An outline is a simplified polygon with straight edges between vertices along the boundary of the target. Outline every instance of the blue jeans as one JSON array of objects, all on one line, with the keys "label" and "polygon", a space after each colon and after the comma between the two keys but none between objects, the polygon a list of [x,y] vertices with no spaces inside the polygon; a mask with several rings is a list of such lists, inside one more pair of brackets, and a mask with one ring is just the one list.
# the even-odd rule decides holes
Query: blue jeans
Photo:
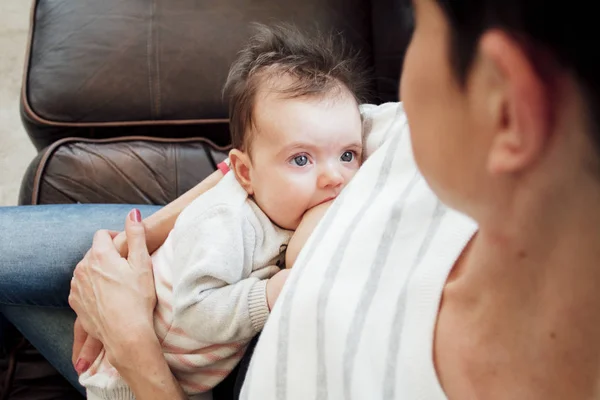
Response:
[{"label": "blue jeans", "polygon": [[[72,329],[75,315],[68,305],[68,298],[71,276],[76,265],[83,257],[91,245],[94,232],[100,229],[123,230],[124,222],[128,213],[134,206],[128,205],[92,205],[73,204],[37,206],[0,207],[0,313],[19,329],[22,333],[58,371],[83,393],[71,363],[71,354],[73,335]],[[135,206],[140,209],[142,216],[146,217],[158,210],[160,206]]]}]

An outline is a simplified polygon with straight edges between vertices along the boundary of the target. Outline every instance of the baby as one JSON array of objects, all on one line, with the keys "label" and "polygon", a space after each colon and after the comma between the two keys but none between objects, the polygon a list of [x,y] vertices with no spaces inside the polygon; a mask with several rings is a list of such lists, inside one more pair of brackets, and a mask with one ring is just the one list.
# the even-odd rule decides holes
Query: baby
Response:
[{"label": "baby", "polygon": [[[215,187],[196,199],[182,212],[165,242],[152,256],[158,302],[154,313],[155,329],[172,372],[191,399],[211,399],[210,390],[226,377],[240,360],[250,339],[261,331],[280,290],[271,287],[271,278],[283,269],[283,251],[307,210],[337,197],[359,168],[362,158],[362,123],[357,100],[360,78],[349,61],[336,49],[331,39],[306,39],[293,29],[283,27],[271,28],[260,26],[258,33],[241,52],[231,68],[225,88],[229,100],[230,126],[233,148],[229,154],[229,171]],[[133,394],[102,353],[80,380],[87,389],[89,399],[134,399]]]}]

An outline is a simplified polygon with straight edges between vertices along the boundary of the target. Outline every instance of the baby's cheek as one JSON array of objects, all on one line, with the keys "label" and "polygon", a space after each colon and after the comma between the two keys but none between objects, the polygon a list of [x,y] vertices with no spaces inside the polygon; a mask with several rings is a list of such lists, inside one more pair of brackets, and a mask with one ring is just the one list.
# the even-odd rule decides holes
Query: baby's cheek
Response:
[{"label": "baby's cheek", "polygon": [[272,203],[271,202],[270,213],[268,213],[269,218],[279,226],[285,229],[290,230],[295,230],[301,220],[302,214],[297,212],[295,208],[291,207],[288,199],[284,198],[279,198],[276,202]]}]

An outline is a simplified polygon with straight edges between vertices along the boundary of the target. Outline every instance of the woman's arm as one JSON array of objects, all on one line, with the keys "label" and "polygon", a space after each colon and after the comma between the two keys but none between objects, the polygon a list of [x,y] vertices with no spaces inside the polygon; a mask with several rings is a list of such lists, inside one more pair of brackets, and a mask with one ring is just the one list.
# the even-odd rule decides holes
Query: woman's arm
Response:
[{"label": "woman's arm", "polygon": [[[146,238],[148,250],[151,254],[161,246],[172,229],[177,218],[183,209],[199,196],[215,186],[223,176],[222,170],[217,170],[210,175],[194,187],[155,213],[143,220],[144,225],[146,232]],[[114,243],[122,257],[127,256],[127,244],[125,232],[121,232],[114,239]]]}]

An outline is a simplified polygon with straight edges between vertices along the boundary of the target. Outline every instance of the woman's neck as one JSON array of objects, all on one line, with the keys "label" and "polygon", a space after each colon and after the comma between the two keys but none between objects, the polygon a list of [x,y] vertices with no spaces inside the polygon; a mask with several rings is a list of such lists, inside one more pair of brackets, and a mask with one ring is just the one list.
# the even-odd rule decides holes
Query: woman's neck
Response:
[{"label": "woman's neck", "polygon": [[[593,393],[600,385],[600,320],[598,316],[600,305],[600,191],[590,190],[577,195],[559,196],[539,202],[528,200],[520,203],[495,226],[482,224],[479,231],[448,280],[442,306],[450,305],[462,321],[473,330],[470,334],[483,354],[495,348],[496,354],[488,354],[487,362],[508,357],[513,361],[504,366],[514,368],[533,383],[531,389],[548,388],[539,398],[582,398],[599,393]],[[484,371],[485,359],[471,361]]]}]

